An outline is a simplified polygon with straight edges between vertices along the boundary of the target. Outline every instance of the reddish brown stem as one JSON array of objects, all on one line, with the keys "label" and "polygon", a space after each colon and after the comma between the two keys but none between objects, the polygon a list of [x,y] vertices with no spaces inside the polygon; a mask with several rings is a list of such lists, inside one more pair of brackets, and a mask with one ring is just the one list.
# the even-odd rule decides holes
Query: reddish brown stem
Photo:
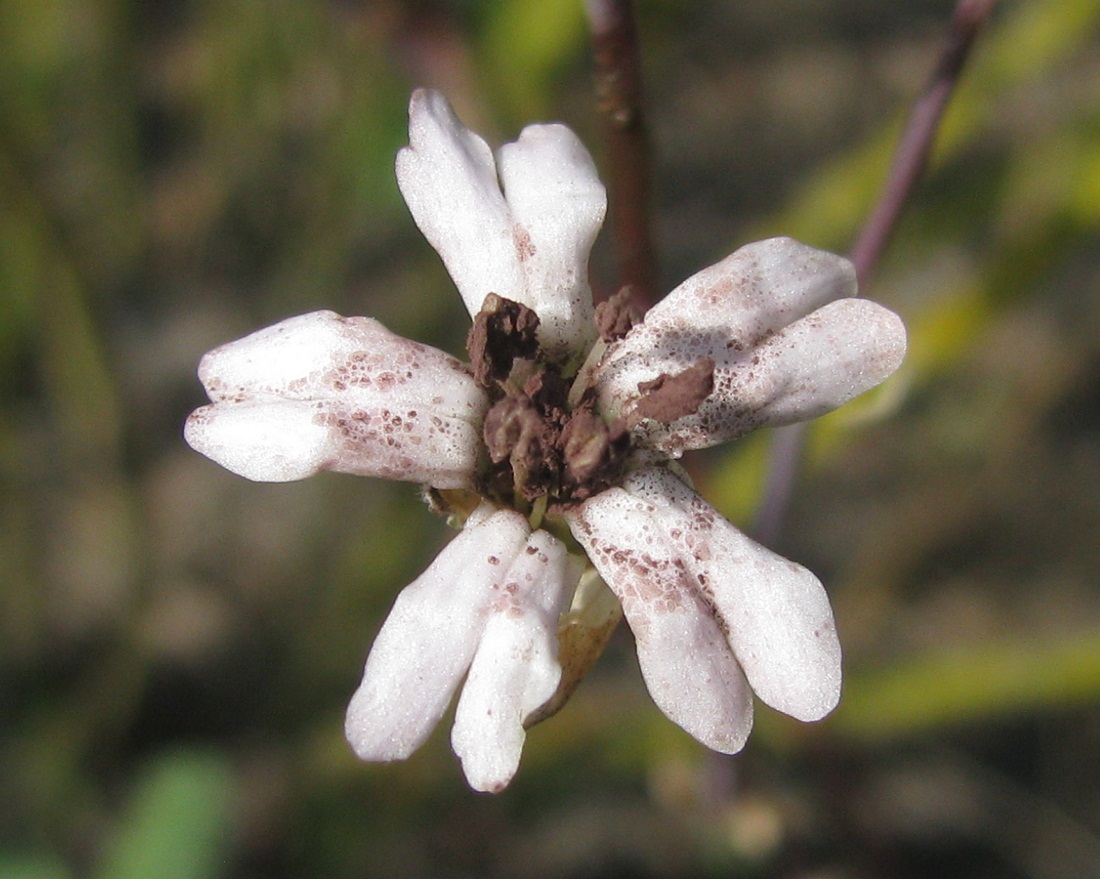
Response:
[{"label": "reddish brown stem", "polygon": [[659,299],[655,252],[651,232],[651,170],[649,145],[642,107],[641,69],[636,26],[630,0],[585,0],[592,35],[598,106],[604,122],[608,161],[609,219],[615,242],[620,282],[633,288],[636,307],[643,313]]}]

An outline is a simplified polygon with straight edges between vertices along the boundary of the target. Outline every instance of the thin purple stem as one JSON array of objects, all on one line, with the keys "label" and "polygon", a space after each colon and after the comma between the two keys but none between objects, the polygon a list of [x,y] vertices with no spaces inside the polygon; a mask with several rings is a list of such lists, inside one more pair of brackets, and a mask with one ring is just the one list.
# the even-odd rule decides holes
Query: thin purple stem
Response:
[{"label": "thin purple stem", "polygon": [[609,220],[615,241],[620,283],[632,289],[635,305],[642,314],[659,299],[655,252],[651,231],[651,158],[642,104],[640,52],[631,0],[584,0],[591,28],[598,106],[604,124],[608,158]]},{"label": "thin purple stem", "polygon": [[[924,174],[945,109],[956,88],[977,36],[992,12],[996,0],[958,0],[953,13],[947,41],[933,74],[924,90],[914,103],[878,203],[863,226],[849,254],[861,286],[869,280],[917,185]],[[780,533],[799,472],[807,427],[804,422],[777,429],[774,433],[766,485],[753,533],[764,544],[773,544]]]},{"label": "thin purple stem", "polygon": [[864,225],[849,255],[855,267],[861,284],[870,277],[913,192],[924,173],[946,107],[959,82],[961,74],[977,36],[990,15],[997,0],[959,0],[953,13],[948,39],[935,70],[928,84],[913,106],[888,178],[876,207]]},{"label": "thin purple stem", "polygon": [[807,431],[806,421],[774,429],[770,439],[769,460],[762,500],[751,531],[756,540],[767,546],[774,546],[783,526],[800,469]]}]

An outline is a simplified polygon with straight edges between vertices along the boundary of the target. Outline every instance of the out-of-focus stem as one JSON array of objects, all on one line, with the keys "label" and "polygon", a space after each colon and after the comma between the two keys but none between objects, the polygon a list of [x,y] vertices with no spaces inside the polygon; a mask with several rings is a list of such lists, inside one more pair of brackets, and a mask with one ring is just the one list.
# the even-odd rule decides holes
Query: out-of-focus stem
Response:
[{"label": "out-of-focus stem", "polygon": [[877,205],[863,227],[849,255],[861,283],[869,278],[898,222],[911,194],[924,173],[944,111],[956,87],[975,40],[997,0],[959,0],[954,10],[947,42],[932,77],[912,108],[888,177]]},{"label": "out-of-focus stem", "polygon": [[774,546],[782,528],[800,468],[807,430],[806,421],[774,429],[770,441],[770,450],[767,473],[761,502],[751,532],[757,541],[767,546]]},{"label": "out-of-focus stem", "polygon": [[620,283],[633,288],[636,306],[643,313],[659,299],[655,253],[652,240],[650,211],[651,185],[650,149],[642,110],[640,55],[631,0],[584,0],[592,35],[598,106],[604,122],[608,162],[609,220],[614,236]]},{"label": "out-of-focus stem", "polygon": [[[958,0],[953,13],[947,41],[929,83],[914,103],[879,200],[860,232],[849,254],[861,286],[868,281],[926,167],[947,104],[957,85],[976,38],[992,11],[997,0]],[[762,543],[773,544],[780,533],[798,473],[807,429],[804,422],[775,430],[765,490],[753,532]]]}]

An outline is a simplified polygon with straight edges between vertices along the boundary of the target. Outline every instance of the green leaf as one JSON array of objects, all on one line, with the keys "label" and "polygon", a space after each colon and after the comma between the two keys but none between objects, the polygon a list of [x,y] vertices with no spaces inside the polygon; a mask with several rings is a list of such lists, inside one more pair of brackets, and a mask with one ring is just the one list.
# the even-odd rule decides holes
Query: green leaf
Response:
[{"label": "green leaf", "polygon": [[180,750],[159,755],[146,768],[130,801],[114,842],[96,875],[101,879],[202,879],[220,875],[219,863],[227,841],[225,831],[229,800],[232,792],[232,779],[226,760],[215,753],[196,750]]},{"label": "green leaf", "polygon": [[883,739],[966,722],[1090,702],[1100,697],[1100,638],[1094,635],[1074,638],[1059,637],[1046,640],[1015,638],[997,642],[976,642],[905,659],[882,670],[857,672],[848,677],[840,707],[829,722],[830,731],[860,739]]},{"label": "green leaf", "polygon": [[58,859],[47,857],[20,857],[0,855],[0,879],[68,879],[71,875]]}]

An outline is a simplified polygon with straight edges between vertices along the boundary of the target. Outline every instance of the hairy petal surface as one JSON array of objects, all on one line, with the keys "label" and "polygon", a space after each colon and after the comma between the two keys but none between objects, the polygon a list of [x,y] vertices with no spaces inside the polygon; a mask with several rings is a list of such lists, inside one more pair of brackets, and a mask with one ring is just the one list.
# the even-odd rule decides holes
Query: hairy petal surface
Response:
[{"label": "hairy petal surface", "polygon": [[404,759],[420,746],[439,721],[475,655],[490,615],[506,581],[511,563],[525,549],[530,531],[525,518],[514,511],[496,511],[487,502],[472,514],[462,532],[446,546],[429,568],[399,595],[368,656],[362,681],[349,705],[345,727],[346,737],[357,755],[363,760],[386,761]]},{"label": "hairy petal surface", "polygon": [[502,580],[494,584],[494,595],[485,626],[459,699],[451,739],[470,785],[477,790],[495,792],[503,789],[516,773],[525,739],[524,719],[554,695],[561,677],[557,636],[558,618],[567,593],[576,584],[580,569],[568,558],[565,545],[543,530],[531,534],[522,550],[515,557]]},{"label": "hairy petal surface", "polygon": [[702,601],[712,611],[756,694],[771,707],[805,721],[821,719],[837,705],[841,688],[841,649],[827,595],[820,581],[807,569],[756,543],[739,531],[666,467],[656,467],[631,474],[624,482],[625,491],[653,506],[655,516],[664,523],[673,552],[691,572]]},{"label": "hairy petal surface", "polygon": [[646,314],[645,320],[610,349],[596,375],[600,405],[605,414],[628,416],[641,397],[639,385],[664,375],[675,376],[707,360],[714,361],[714,390],[696,411],[667,425],[648,419],[634,428],[637,440],[671,456],[733,439],[761,425],[787,423],[821,415],[880,383],[899,366],[905,351],[905,330],[898,317],[879,305],[851,298],[856,289],[854,269],[847,260],[782,237],[747,245],[719,263],[690,278]]},{"label": "hairy petal surface", "polygon": [[607,197],[591,156],[571,130],[561,124],[527,126],[516,142],[503,145],[499,153],[501,183],[515,223],[517,252],[526,277],[526,297],[520,300],[540,316],[539,340],[545,352],[554,360],[565,360],[576,351],[587,349],[594,339],[592,294],[587,280],[589,253],[604,219]]},{"label": "hairy petal surface", "polygon": [[681,511],[653,501],[644,481],[621,488],[610,488],[566,513],[573,534],[583,546],[602,578],[621,601],[625,617],[634,634],[643,677],[656,704],[672,720],[708,747],[728,754],[741,750],[751,730],[753,718],[751,693],[718,618],[701,593],[690,555],[686,560],[674,532],[685,525]]},{"label": "hairy petal surface", "polygon": [[592,304],[587,278],[588,256],[606,210],[606,195],[591,158],[576,136],[565,125],[529,125],[518,140],[501,148],[499,167],[485,141],[463,126],[442,94],[429,90],[417,90],[410,101],[410,145],[399,152],[396,165],[399,186],[420,229],[444,261],[472,317],[477,315],[490,292],[531,307],[540,316],[539,341],[549,358],[562,362],[593,341]]},{"label": "hairy petal surface", "polygon": [[[906,331],[897,314],[868,300],[854,298],[831,302],[766,339],[757,349],[748,365],[739,364],[731,369],[696,418],[698,429],[712,433],[740,435],[760,425],[776,426],[816,418],[835,409],[886,380],[901,365],[906,349]],[[680,434],[688,434],[696,426],[686,423],[677,427]],[[747,418],[743,411],[746,406],[755,414]]]},{"label": "hairy petal surface", "polygon": [[514,220],[500,188],[493,153],[484,140],[461,124],[444,95],[433,90],[419,89],[413,93],[409,108],[410,145],[398,151],[396,170],[400,190],[419,228],[441,257],[472,316],[480,311],[485,298],[490,292],[518,301],[527,283],[517,250]]},{"label": "hairy petal surface", "polygon": [[724,334],[723,342],[749,347],[758,340],[804,316],[828,302],[857,295],[857,282],[854,267],[845,258],[808,246],[788,237],[778,237],[744,245],[724,259],[686,280],[646,314],[646,323],[656,332],[669,333],[687,329],[691,332],[719,331]]},{"label": "hairy petal surface", "polygon": [[235,473],[258,481],[290,481],[326,470],[428,483],[438,488],[468,488],[479,456],[481,423],[487,400],[461,362],[439,350],[399,337],[371,318],[345,318],[326,310],[291,318],[209,352],[200,363],[199,376],[213,404],[193,412],[185,427],[185,438],[194,448]]}]

